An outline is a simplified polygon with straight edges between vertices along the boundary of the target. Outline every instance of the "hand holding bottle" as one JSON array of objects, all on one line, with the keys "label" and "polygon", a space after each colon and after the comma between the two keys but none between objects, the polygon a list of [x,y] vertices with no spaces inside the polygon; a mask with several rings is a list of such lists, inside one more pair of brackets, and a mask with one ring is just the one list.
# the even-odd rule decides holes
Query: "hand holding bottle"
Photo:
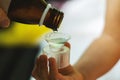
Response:
[{"label": "hand holding bottle", "polygon": [[1,28],[5,28],[9,26],[10,22],[10,20],[7,15],[9,5],[11,1],[12,0],[0,0],[0,28],[3,27]]},{"label": "hand holding bottle", "polygon": [[5,12],[1,7],[0,9],[0,27],[5,28],[9,26],[10,22],[9,18],[8,18],[6,13]]},{"label": "hand holding bottle", "polygon": [[[37,58],[35,66],[32,73],[33,77],[37,80],[83,80],[83,79],[82,75],[78,72],[70,65],[64,68],[58,69],[57,67],[56,60],[55,59],[51,57],[52,58],[47,58],[47,56],[46,55],[42,55]],[[66,42],[65,46],[69,47],[71,46],[67,43]],[[48,63],[49,61],[49,73],[48,70],[48,64],[47,66]]]}]

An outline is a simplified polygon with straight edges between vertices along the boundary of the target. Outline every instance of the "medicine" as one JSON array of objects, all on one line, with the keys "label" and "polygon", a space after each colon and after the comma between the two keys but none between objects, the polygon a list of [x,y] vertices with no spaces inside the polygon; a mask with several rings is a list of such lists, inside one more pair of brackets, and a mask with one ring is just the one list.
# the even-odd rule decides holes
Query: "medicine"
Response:
[{"label": "medicine", "polygon": [[50,33],[45,36],[45,40],[46,40],[48,44],[45,48],[44,46],[43,52],[44,50],[44,55],[45,53],[48,57],[52,57],[56,59],[58,69],[64,68],[68,66],[70,63],[70,49],[68,47],[64,46],[64,42],[65,44],[70,38],[70,36],[66,34],[57,32],[54,32]]}]

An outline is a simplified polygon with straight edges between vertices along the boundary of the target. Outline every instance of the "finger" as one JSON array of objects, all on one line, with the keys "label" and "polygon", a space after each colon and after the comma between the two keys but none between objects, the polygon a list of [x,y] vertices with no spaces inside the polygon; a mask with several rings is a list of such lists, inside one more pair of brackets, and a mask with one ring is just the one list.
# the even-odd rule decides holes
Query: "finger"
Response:
[{"label": "finger", "polygon": [[69,48],[71,48],[70,43],[66,42],[64,45]]},{"label": "finger", "polygon": [[[49,80],[67,80],[67,79],[65,79],[65,77],[61,74],[58,71],[57,64],[56,64],[56,60],[54,58],[49,58],[49,69],[50,71],[49,72],[51,73],[49,74]],[[68,80],[69,80],[69,79]]]},{"label": "finger", "polygon": [[48,80],[48,64],[47,66],[48,62],[47,64],[48,60],[48,59],[46,55],[41,55],[39,58],[38,62],[39,70],[39,75],[41,80]]},{"label": "finger", "polygon": [[56,78],[58,74],[58,70],[56,62],[57,61],[53,58],[49,58],[49,74],[50,72],[49,76],[50,80],[56,80]]},{"label": "finger", "polygon": [[32,71],[32,76],[36,79],[40,78],[39,77],[39,72],[38,61],[38,57],[35,62],[35,65]]},{"label": "finger", "polygon": [[9,26],[10,22],[10,21],[6,14],[3,10],[3,9],[0,8],[0,27],[5,28]]},{"label": "finger", "polygon": [[32,76],[37,80],[48,80],[48,69],[47,60],[47,56],[45,55],[41,55],[36,61],[35,66],[32,72]]}]

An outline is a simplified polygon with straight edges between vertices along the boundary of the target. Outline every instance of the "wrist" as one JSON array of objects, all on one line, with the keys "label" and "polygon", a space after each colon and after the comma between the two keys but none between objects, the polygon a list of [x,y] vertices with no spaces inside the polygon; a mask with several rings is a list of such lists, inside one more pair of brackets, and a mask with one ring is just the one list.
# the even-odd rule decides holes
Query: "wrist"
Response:
[{"label": "wrist", "polygon": [[[79,80],[86,80],[84,74],[83,74],[79,71],[75,65],[73,67],[75,72],[77,75]],[[76,78],[75,80],[77,80]]]}]

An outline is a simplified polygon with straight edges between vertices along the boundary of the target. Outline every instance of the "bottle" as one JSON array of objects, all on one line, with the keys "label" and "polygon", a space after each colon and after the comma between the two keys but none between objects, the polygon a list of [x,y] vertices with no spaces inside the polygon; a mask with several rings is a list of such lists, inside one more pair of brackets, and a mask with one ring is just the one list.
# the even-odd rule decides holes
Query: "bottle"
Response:
[{"label": "bottle", "polygon": [[58,26],[59,27],[64,15],[63,12],[60,11],[50,6],[52,5],[48,4],[43,0],[12,0],[8,10],[8,14],[9,18],[13,21],[15,21],[27,24],[38,24],[42,25],[43,24],[48,27],[54,30],[57,30]]},{"label": "bottle", "polygon": [[[62,21],[64,14],[59,10],[58,10],[47,3],[43,0],[11,0],[10,7],[9,5],[8,12],[8,17],[9,17],[11,21],[11,25],[10,25],[9,29],[6,29],[0,30],[0,44],[6,45],[6,44],[11,46],[12,45],[16,45],[23,44],[25,45],[34,44],[34,41],[36,45],[37,44],[39,40],[45,33],[53,31],[56,31],[59,27]],[[27,38],[26,40],[24,39]]]},{"label": "bottle", "polygon": [[47,55],[48,57],[52,57],[56,59],[57,67],[59,69],[64,68],[70,65],[70,49],[64,45],[70,38],[71,37],[67,34],[59,32],[52,32],[47,34],[46,34],[44,38],[45,40],[48,44],[49,45],[46,45],[43,49],[43,54]]}]

